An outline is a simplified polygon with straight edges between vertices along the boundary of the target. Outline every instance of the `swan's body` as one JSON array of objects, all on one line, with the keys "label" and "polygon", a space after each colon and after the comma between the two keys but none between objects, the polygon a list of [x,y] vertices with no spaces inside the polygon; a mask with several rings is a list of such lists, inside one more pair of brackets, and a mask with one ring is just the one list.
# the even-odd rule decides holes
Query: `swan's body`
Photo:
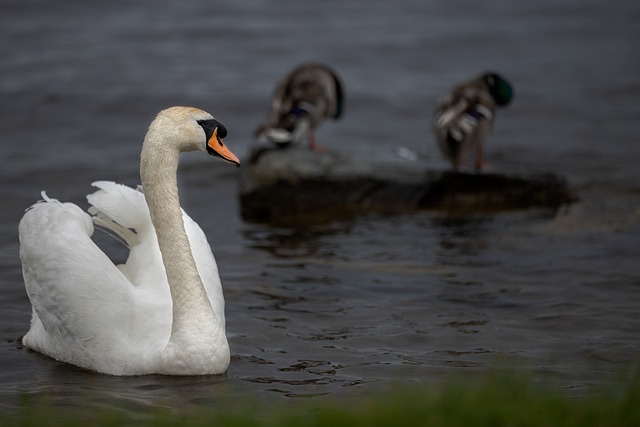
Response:
[{"label": "swan's body", "polygon": [[316,145],[314,133],[315,128],[326,119],[337,119],[342,115],[344,106],[344,92],[342,84],[337,74],[330,68],[324,65],[315,63],[307,63],[296,68],[287,74],[277,85],[273,93],[270,111],[267,121],[256,130],[256,136],[261,140],[271,142],[281,147],[299,143],[306,137],[308,141],[310,148],[315,149]]},{"label": "swan's body", "polygon": [[476,151],[475,167],[478,171],[484,167],[483,148],[485,141],[492,129],[497,107],[507,105],[511,100],[513,91],[509,83],[496,73],[486,73],[470,81],[460,84],[442,98],[439,102],[433,117],[433,128],[437,142],[444,156],[450,160],[455,170],[466,163],[472,152]]},{"label": "swan's body", "polygon": [[[58,360],[98,372],[116,375],[164,374],[173,375],[221,374],[227,370],[230,355],[225,333],[224,300],[215,260],[205,236],[199,226],[180,209],[177,188],[177,170],[179,153],[185,151],[208,151],[236,164],[238,160],[223,144],[219,137],[226,134],[224,127],[206,112],[191,107],[174,107],[160,112],[150,127],[144,142],[141,157],[141,176],[144,193],[112,182],[97,182],[98,191],[88,196],[91,216],[75,205],[46,198],[33,206],[26,212],[19,225],[20,251],[26,290],[33,307],[31,327],[23,339],[24,345]],[[126,264],[116,267],[91,239],[94,222],[120,236],[131,249]]]}]

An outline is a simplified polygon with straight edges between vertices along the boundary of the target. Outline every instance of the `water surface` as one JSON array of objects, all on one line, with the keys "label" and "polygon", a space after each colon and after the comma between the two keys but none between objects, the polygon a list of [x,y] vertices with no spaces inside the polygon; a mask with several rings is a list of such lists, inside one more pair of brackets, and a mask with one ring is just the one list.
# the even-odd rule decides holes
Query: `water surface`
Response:
[{"label": "water surface", "polygon": [[[640,320],[640,199],[639,82],[640,5],[633,1],[450,2],[438,1],[301,2],[248,0],[232,5],[211,2],[113,1],[94,6],[77,1],[15,1],[4,1],[0,18],[0,129],[1,133],[0,286],[0,408],[13,411],[22,401],[48,401],[65,406],[114,407],[140,416],[148,407],[210,407],[250,399],[285,401],[305,397],[362,395],[399,381],[433,383],[453,375],[505,365],[532,371],[533,375],[579,395],[591,387],[613,384],[638,361]],[[557,212],[535,211],[461,217],[440,211],[397,216],[372,215],[320,224],[282,227],[245,223],[238,217],[237,169],[205,156],[185,155],[180,177],[183,206],[202,226],[216,254],[225,291],[232,363],[226,376],[198,378],[137,377],[116,378],[88,373],[26,350],[19,342],[29,325],[30,306],[22,285],[16,228],[22,213],[45,189],[51,197],[82,204],[94,180],[109,179],[136,185],[141,138],[157,111],[171,105],[195,105],[210,111],[229,128],[228,146],[242,157],[251,142],[252,131],[264,117],[273,85],[283,72],[305,60],[323,60],[341,73],[348,93],[344,120],[323,126],[317,136],[322,145],[364,156],[395,156],[401,147],[442,166],[428,125],[437,96],[457,82],[489,68],[505,74],[517,89],[513,105],[500,113],[485,155],[496,171],[551,171],[566,176],[582,200]],[[123,256],[114,245],[108,246],[116,257]]]}]

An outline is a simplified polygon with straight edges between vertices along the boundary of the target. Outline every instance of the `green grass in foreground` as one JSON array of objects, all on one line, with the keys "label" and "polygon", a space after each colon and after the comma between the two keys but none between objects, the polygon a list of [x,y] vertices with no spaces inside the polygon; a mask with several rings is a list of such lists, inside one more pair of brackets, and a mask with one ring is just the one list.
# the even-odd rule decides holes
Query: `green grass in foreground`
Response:
[{"label": "green grass in foreground", "polygon": [[298,426],[347,426],[351,427],[400,426],[460,427],[483,426],[537,426],[582,426],[640,426],[640,376],[630,384],[609,393],[602,391],[586,397],[572,398],[555,389],[536,385],[527,380],[511,378],[498,374],[479,381],[453,382],[438,386],[402,388],[391,393],[340,400],[312,400],[283,404],[248,404],[222,410],[202,410],[177,413],[165,411],[144,414],[145,418],[133,420],[124,412],[99,410],[66,410],[52,407],[24,408],[17,414],[0,416],[0,426],[146,426],[271,426],[275,427]]}]

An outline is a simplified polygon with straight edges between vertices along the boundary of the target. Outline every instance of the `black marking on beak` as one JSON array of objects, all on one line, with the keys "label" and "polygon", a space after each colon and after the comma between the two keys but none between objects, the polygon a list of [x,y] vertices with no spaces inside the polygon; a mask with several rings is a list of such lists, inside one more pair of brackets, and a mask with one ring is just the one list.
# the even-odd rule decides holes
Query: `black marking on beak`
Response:
[{"label": "black marking on beak", "polygon": [[211,155],[222,159],[239,167],[240,163],[239,159],[227,148],[221,138],[225,137],[227,134],[227,128],[218,121],[214,119],[209,119],[207,120],[201,120],[197,123],[203,128],[206,137],[205,144],[206,151]]},{"label": "black marking on beak", "polygon": [[210,119],[206,120],[199,120],[198,123],[203,129],[205,133],[206,137],[206,141],[209,141],[213,134],[215,129],[218,128],[217,136],[220,138],[225,138],[227,135],[227,129],[222,123],[215,119]]}]

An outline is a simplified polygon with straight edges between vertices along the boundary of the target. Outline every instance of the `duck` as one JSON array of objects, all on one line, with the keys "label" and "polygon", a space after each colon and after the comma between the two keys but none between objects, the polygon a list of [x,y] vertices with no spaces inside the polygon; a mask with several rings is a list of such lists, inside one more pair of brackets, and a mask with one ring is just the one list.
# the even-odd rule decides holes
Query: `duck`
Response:
[{"label": "duck", "polygon": [[[30,327],[22,340],[24,346],[54,359],[89,371],[116,376],[159,374],[164,375],[214,375],[226,373],[230,362],[230,352],[225,330],[224,299],[217,265],[204,231],[181,209],[178,191],[177,172],[180,152],[202,151],[239,167],[240,161],[222,141],[228,132],[223,124],[208,113],[198,108],[177,106],[161,110],[151,123],[144,138],[140,159],[141,187],[133,188],[110,181],[99,181],[92,184],[98,190],[86,196],[91,208],[85,211],[75,204],[56,200],[42,193],[42,200],[28,208],[19,223],[20,256],[25,288],[33,309]],[[116,266],[91,238],[96,227],[112,233],[130,249],[126,263]]]},{"label": "duck", "polygon": [[272,95],[270,109],[267,120],[255,130],[254,135],[259,141],[273,143],[276,147],[283,148],[298,144],[306,138],[310,149],[317,151],[323,151],[327,149],[317,144],[314,131],[321,123],[328,119],[336,120],[344,114],[344,89],[341,80],[335,71],[326,65],[319,63],[310,62],[301,64],[286,74],[277,84]]},{"label": "duck", "polygon": [[433,115],[432,126],[437,143],[442,153],[451,163],[454,171],[458,170],[469,161],[474,149],[476,154],[474,164],[476,171],[486,170],[488,164],[484,161],[483,150],[485,142],[493,127],[497,108],[507,106],[513,98],[513,88],[510,82],[498,73],[492,72],[486,72],[470,80],[459,84],[440,99]]}]

